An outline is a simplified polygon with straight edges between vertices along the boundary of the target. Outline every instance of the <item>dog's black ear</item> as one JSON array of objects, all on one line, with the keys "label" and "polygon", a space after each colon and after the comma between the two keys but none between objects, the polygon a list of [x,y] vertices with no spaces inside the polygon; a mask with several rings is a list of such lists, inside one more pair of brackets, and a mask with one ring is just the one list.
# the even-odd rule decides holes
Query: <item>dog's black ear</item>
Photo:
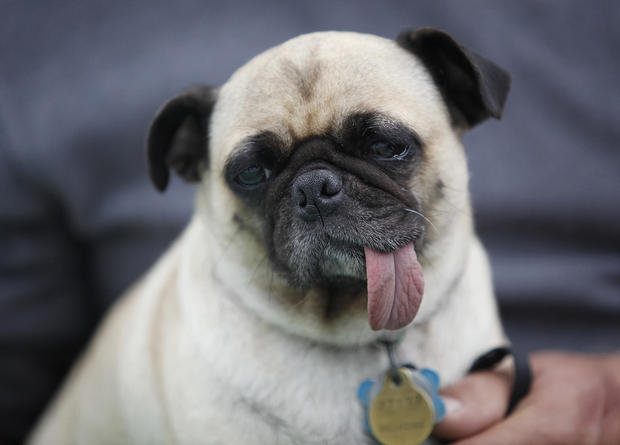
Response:
[{"label": "dog's black ear", "polygon": [[211,113],[216,100],[216,93],[213,88],[205,86],[197,86],[189,89],[168,101],[157,113],[150,126],[146,141],[146,150],[150,179],[159,191],[164,191],[168,185],[170,168],[177,172],[181,177],[190,182],[200,181],[202,172],[207,167],[208,157],[208,125]]},{"label": "dog's black ear", "polygon": [[489,60],[457,43],[448,33],[432,28],[423,28],[418,30],[402,32],[397,39],[397,43],[420,58],[428,69],[439,89],[448,107],[453,125],[467,128],[472,127],[489,117],[500,119],[511,83],[510,74]]}]

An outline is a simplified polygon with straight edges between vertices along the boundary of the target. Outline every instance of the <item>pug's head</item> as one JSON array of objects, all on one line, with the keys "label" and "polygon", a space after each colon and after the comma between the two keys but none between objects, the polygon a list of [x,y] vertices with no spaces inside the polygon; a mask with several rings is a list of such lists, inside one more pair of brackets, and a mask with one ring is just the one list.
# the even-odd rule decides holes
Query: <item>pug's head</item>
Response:
[{"label": "pug's head", "polygon": [[189,181],[200,182],[196,210],[210,236],[208,250],[224,256],[212,266],[221,284],[260,316],[287,329],[315,339],[344,343],[375,337],[376,331],[400,329],[410,324],[418,312],[425,291],[424,304],[416,320],[425,320],[437,307],[449,284],[459,276],[472,233],[465,158],[460,141],[461,132],[490,117],[500,118],[511,80],[506,72],[488,60],[462,47],[443,31],[424,29],[401,34],[396,41],[363,34],[330,32],[303,35],[260,54],[238,70],[222,88],[195,87],[170,100],[157,114],[148,133],[147,150],[151,180],[160,191],[167,187],[170,168]]}]

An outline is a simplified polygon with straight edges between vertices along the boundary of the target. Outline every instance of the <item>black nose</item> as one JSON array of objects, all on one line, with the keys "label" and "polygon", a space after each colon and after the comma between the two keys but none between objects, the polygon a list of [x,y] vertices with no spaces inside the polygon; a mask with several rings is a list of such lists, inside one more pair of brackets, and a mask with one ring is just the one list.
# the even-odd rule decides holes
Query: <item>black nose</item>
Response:
[{"label": "black nose", "polygon": [[333,212],[339,204],[342,199],[342,180],[338,175],[331,171],[326,169],[317,169],[299,175],[294,181],[292,189],[292,197],[298,217],[306,221],[314,221],[324,218]]}]

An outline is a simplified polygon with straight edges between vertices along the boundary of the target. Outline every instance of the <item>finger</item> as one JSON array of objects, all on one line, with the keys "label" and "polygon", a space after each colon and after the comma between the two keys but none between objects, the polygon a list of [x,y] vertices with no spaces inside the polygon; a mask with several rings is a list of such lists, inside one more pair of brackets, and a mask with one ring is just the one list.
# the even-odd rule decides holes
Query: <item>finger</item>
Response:
[{"label": "finger", "polygon": [[[527,445],[537,443],[549,443],[544,439],[545,431],[549,429],[549,425],[540,429],[546,422],[538,416],[534,410],[521,409],[516,411],[504,421],[495,425],[479,434],[470,437],[464,440],[452,443],[452,445]],[[555,443],[582,443],[580,442],[571,442],[562,440],[552,442]]]},{"label": "finger", "polygon": [[504,372],[494,371],[480,371],[468,375],[455,384],[441,391],[441,395],[446,405],[446,417],[435,427],[434,434],[441,439],[454,440],[473,435],[487,428],[502,419],[507,408],[511,384],[511,376]]}]

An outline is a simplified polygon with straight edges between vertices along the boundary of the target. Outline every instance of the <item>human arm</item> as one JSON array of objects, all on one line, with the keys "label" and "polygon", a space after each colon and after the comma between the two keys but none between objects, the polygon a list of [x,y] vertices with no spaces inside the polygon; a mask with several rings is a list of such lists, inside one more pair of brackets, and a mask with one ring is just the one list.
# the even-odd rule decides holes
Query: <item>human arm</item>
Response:
[{"label": "human arm", "polygon": [[620,443],[620,353],[594,356],[561,352],[536,352],[530,358],[532,370],[532,386],[529,393],[517,406],[514,412],[508,417],[503,417],[508,401],[512,376],[506,368],[490,371],[478,372],[467,376],[441,393],[447,399],[448,415],[435,431],[437,437],[454,441],[454,445],[516,445],[536,443],[543,444],[611,445]]}]

